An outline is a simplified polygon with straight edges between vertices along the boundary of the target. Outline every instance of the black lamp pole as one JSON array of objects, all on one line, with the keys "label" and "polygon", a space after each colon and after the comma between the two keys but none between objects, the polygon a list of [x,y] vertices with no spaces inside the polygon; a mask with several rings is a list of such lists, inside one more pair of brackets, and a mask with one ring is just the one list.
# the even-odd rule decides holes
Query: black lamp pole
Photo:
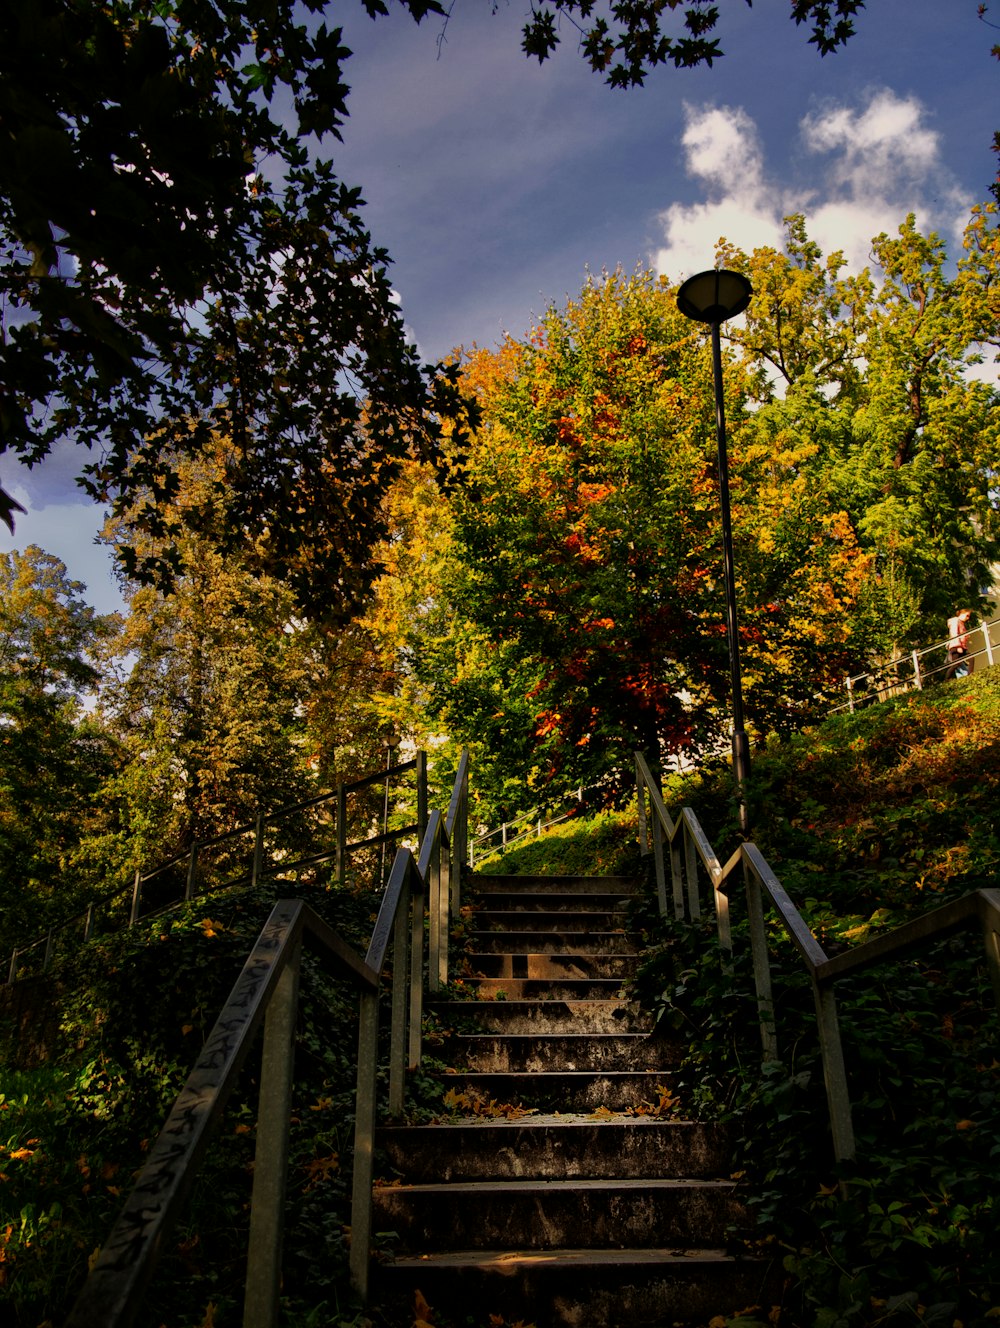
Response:
[{"label": "black lamp pole", "polygon": [[721,323],[746,310],[753,292],[750,282],[739,273],[717,269],[695,275],[683,283],[677,294],[678,309],[687,317],[709,324],[711,328],[715,395],[719,478],[722,526],[733,727],[732,747],[734,775],[739,788],[741,833],[748,838],[750,826],[747,792],[751,770],[749,746],[745,731],[740,660],[730,500],[728,461],[726,443],[720,329]]}]

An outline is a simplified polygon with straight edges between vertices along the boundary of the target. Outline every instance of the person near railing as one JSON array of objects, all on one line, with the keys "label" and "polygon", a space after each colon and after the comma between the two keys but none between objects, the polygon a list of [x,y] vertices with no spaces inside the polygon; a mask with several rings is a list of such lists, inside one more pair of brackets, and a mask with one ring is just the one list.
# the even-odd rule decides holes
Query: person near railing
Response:
[{"label": "person near railing", "polygon": [[944,677],[949,678],[965,676],[973,671],[973,661],[968,652],[968,625],[972,615],[970,610],[964,608],[948,619],[948,631],[949,635],[948,650],[949,665]]}]

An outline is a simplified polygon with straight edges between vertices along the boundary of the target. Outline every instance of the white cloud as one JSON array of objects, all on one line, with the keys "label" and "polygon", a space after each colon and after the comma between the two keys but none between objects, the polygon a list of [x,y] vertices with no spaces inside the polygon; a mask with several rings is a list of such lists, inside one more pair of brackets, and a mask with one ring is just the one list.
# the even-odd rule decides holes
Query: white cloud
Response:
[{"label": "white cloud", "polygon": [[939,136],[923,125],[923,106],[914,98],[900,98],[887,89],[873,94],[867,105],[859,111],[833,104],[805,117],[802,123],[802,137],[808,149],[815,153],[840,153],[832,168],[832,179],[847,189],[852,196],[861,197],[873,190],[881,196],[908,182],[922,183],[941,166]]},{"label": "white cloud", "polygon": [[893,233],[908,213],[915,212],[919,226],[944,231],[950,244],[968,217],[968,200],[961,195],[943,161],[939,136],[926,125],[924,108],[918,100],[880,88],[858,107],[829,102],[802,118],[801,141],[810,160],[808,188],[791,179],[777,179],[765,161],[756,125],[742,107],[686,106],[682,141],[687,175],[704,183],[708,199],[692,204],[674,204],[660,215],[666,242],[654,257],[658,270],[677,280],[713,263],[716,240],[723,237],[746,251],[762,245],[781,246],[785,214],[804,211],[809,232],[825,252],[843,250],[850,269],[861,270],[870,260],[871,238],[883,231]]},{"label": "white cloud", "polygon": [[716,242],[723,237],[747,250],[764,245],[780,245],[782,234],[781,219],[786,209],[767,180],[762,147],[754,122],[742,108],[722,107],[698,108],[686,103],[683,143],[687,173],[704,181],[713,199],[693,204],[673,204],[660,216],[668,242],[655,258],[657,269],[676,281],[713,264]]},{"label": "white cloud", "polygon": [[711,108],[699,113],[694,107],[685,104],[686,125],[682,140],[686,153],[688,172],[724,188],[735,182],[741,191],[756,196],[761,192],[764,182],[764,168],[763,151],[754,122],[743,109],[729,107]]}]

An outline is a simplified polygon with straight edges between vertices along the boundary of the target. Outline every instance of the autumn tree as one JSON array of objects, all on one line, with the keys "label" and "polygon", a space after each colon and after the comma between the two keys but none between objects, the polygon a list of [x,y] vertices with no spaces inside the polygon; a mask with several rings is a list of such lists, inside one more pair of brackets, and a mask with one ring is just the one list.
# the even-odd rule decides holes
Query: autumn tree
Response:
[{"label": "autumn tree", "polygon": [[[5,316],[0,356],[0,451],[33,465],[65,438],[93,452],[81,478],[86,489],[160,542],[157,556],[123,543],[124,569],[167,585],[178,558],[169,508],[179,480],[164,456],[197,456],[219,430],[230,436],[228,521],[213,537],[221,551],[250,545],[257,570],[290,580],[304,609],[347,615],[364,596],[375,573],[367,553],[383,533],[380,502],[403,456],[437,458],[441,425],[464,416],[448,373],[420,363],[391,296],[384,254],[363,226],[360,192],[339,179],[324,153],[347,119],[346,47],[326,20],[327,0],[281,0],[261,8],[227,0],[185,0],[184,5],[134,0],[8,0],[0,14],[0,296]],[[603,11],[586,0],[534,4],[522,35],[525,53],[544,61],[558,43],[561,18],[582,31],[581,54],[614,86],[638,85],[655,66],[711,64],[721,53],[715,6],[632,0]],[[790,16],[824,54],[848,41],[862,0],[792,0]],[[440,0],[400,0],[413,19],[448,15]],[[310,571],[319,558],[337,561],[337,574],[319,582]],[[0,519],[12,526],[19,506],[0,488]],[[361,0],[371,17],[387,15],[387,0]]]},{"label": "autumn tree", "polygon": [[760,248],[749,255],[723,245],[718,258],[748,274],[756,291],[743,328],[730,332],[750,372],[757,373],[761,406],[750,423],[766,452],[778,445],[797,455],[795,474],[823,493],[828,510],[845,512],[876,573],[861,599],[855,623],[856,636],[873,654],[885,656],[907,644],[940,636],[955,604],[978,604],[989,581],[988,566],[1000,554],[1000,525],[994,480],[1000,420],[996,387],[974,376],[976,364],[996,351],[997,278],[1000,270],[994,206],[973,210],[966,232],[965,252],[952,272],[941,239],[919,233],[911,215],[892,237],[884,233],[873,240],[871,269],[845,277],[841,253],[826,256],[808,236],[803,216],[788,218],[785,249]]},{"label": "autumn tree", "polygon": [[[450,504],[453,527],[438,599],[410,643],[415,673],[446,730],[481,743],[494,762],[541,785],[585,783],[626,769],[633,748],[692,755],[715,749],[725,733],[728,679],[711,364],[704,338],[677,310],[674,290],[646,273],[589,280],[579,299],[548,311],[528,340],[472,355],[463,381],[476,395],[484,420],[468,460],[466,483]],[[870,568],[844,512],[826,509],[810,484],[794,481],[799,458],[780,444],[764,448],[746,410],[756,384],[732,359],[725,374],[734,451],[733,496],[749,711],[759,732],[794,724],[853,657],[846,617]]]},{"label": "autumn tree", "polygon": [[30,940],[53,914],[69,912],[82,878],[75,857],[80,841],[102,821],[95,795],[118,761],[115,743],[82,704],[98,683],[97,654],[117,629],[115,617],[98,615],[83,599],[84,585],[69,578],[64,564],[32,544],[22,553],[0,554],[0,884],[4,900],[4,943]]}]

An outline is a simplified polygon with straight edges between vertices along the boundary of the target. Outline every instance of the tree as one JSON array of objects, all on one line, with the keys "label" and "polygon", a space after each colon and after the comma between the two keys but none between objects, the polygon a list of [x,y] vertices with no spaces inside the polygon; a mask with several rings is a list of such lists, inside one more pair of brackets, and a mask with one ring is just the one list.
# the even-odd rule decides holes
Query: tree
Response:
[{"label": "tree", "polygon": [[[453,537],[437,606],[410,640],[414,671],[445,728],[465,740],[475,735],[495,759],[539,786],[621,779],[634,748],[688,755],[716,750],[727,724],[728,671],[715,453],[714,392],[708,345],[677,309],[674,290],[648,273],[614,273],[589,283],[565,309],[551,308],[528,340],[472,356],[464,379],[479,401],[484,423],[468,458],[466,483],[452,498]],[[756,381],[731,360],[725,377],[733,446],[733,501],[748,711],[759,733],[796,724],[853,659],[848,614],[870,569],[847,518],[796,472],[801,458],[780,438],[759,434],[745,409]]]},{"label": "tree", "polygon": [[762,405],[751,422],[758,435],[799,452],[796,472],[824,494],[829,509],[846,511],[862,547],[875,564],[876,580],[865,592],[854,631],[872,653],[885,656],[919,640],[940,636],[955,604],[978,603],[989,579],[987,567],[1000,553],[1000,524],[995,481],[1000,398],[995,388],[968,373],[995,344],[1000,250],[996,247],[995,206],[973,209],[956,273],[949,276],[944,245],[936,235],[921,236],[911,215],[892,237],[883,233],[873,239],[873,270],[844,279],[840,253],[825,257],[807,235],[804,217],[789,217],[785,250],[760,249],[749,255],[723,245],[718,259],[748,273],[756,291],[744,327],[729,334],[757,378]]},{"label": "tree", "polygon": [[22,553],[0,554],[0,888],[4,896],[5,942],[25,941],[38,933],[51,912],[66,913],[81,882],[75,854],[81,839],[101,820],[95,801],[98,788],[114,767],[118,756],[112,738],[82,707],[82,699],[98,685],[95,655],[116,630],[116,618],[100,616],[81,599],[85,586],[68,578],[64,564],[32,544]]},{"label": "tree", "polygon": [[[598,11],[593,0],[553,0],[549,3],[534,3],[523,31],[523,49],[543,63],[559,43],[558,20],[564,14],[580,34],[582,54],[594,71],[606,74],[608,83],[616,87],[642,86],[648,72],[660,64],[688,67],[712,63],[724,53],[714,33],[719,16],[718,7],[703,0],[659,0],[620,0],[608,7],[609,17]],[[811,24],[809,41],[824,55],[845,44],[854,33],[854,16],[865,6],[862,0],[791,0],[789,17],[797,24]],[[684,13],[675,36],[665,29],[666,11]]]},{"label": "tree", "polygon": [[[252,566],[288,578],[304,606],[348,614],[372,581],[367,551],[379,532],[379,502],[403,456],[436,457],[440,420],[462,415],[449,375],[421,365],[406,337],[386,276],[386,254],[373,245],[360,217],[360,199],[308,145],[336,134],[346,112],[339,32],[309,18],[324,7],[318,0],[248,7],[235,0],[187,0],[179,8],[136,0],[12,0],[0,18],[0,296],[7,316],[0,351],[0,449],[33,464],[65,436],[95,452],[83,475],[86,488],[159,542],[156,556],[122,545],[123,567],[166,584],[177,563],[178,512],[165,512],[178,490],[177,459],[199,455],[221,428],[231,440],[226,469],[227,524],[214,533],[218,548],[253,547]],[[337,569],[321,581],[311,573],[321,559]],[[15,504],[6,495],[0,517],[11,523]],[[417,19],[428,10],[422,0],[406,0]]]},{"label": "tree", "polygon": [[[381,534],[380,502],[403,456],[437,459],[441,425],[464,417],[450,374],[418,362],[390,293],[384,251],[374,246],[362,222],[360,192],[342,183],[319,153],[347,116],[342,34],[321,20],[326,0],[279,0],[263,8],[229,0],[115,0],[8,0],[0,17],[0,292],[5,314],[0,354],[0,449],[34,465],[65,437],[94,452],[81,478],[88,491],[161,541],[156,559],[121,546],[125,570],[166,585],[176,567],[175,527],[164,513],[177,491],[177,476],[163,455],[197,456],[217,430],[231,438],[229,524],[215,536],[222,551],[252,543],[257,568],[290,580],[304,608],[345,616],[361,601],[375,574],[368,551]],[[658,64],[709,65],[719,54],[716,8],[694,0],[682,11],[679,36],[667,31],[681,0],[626,0],[604,18],[589,0],[558,0],[533,7],[524,35],[525,51],[543,61],[558,42],[557,18],[585,24],[582,55],[615,86],[631,86]],[[848,40],[861,0],[793,0],[790,14],[823,53]],[[447,13],[440,0],[400,0],[414,19]],[[338,574],[318,583],[310,571],[320,557],[338,562]],[[19,505],[0,489],[0,519],[12,526]],[[371,16],[388,14],[387,0],[361,0]]]},{"label": "tree", "polygon": [[[116,879],[139,866],[145,868],[278,808],[333,790],[339,780],[350,780],[382,764],[384,734],[368,699],[385,684],[381,665],[363,629],[355,623],[338,628],[302,619],[289,586],[258,572],[250,560],[220,555],[212,542],[216,525],[226,522],[226,496],[217,483],[226,465],[226,440],[217,440],[213,454],[178,464],[178,503],[197,510],[204,533],[181,531],[176,540],[179,566],[170,591],[127,583],[128,616],[110,651],[99,706],[102,719],[119,738],[127,759],[103,792],[118,809],[118,824],[91,847]],[[292,818],[275,827],[273,848],[299,848],[307,823]],[[137,540],[126,514],[107,526],[109,542]],[[246,841],[231,846],[245,866],[249,850]],[[140,551],[158,553],[150,535],[142,534]]]}]

